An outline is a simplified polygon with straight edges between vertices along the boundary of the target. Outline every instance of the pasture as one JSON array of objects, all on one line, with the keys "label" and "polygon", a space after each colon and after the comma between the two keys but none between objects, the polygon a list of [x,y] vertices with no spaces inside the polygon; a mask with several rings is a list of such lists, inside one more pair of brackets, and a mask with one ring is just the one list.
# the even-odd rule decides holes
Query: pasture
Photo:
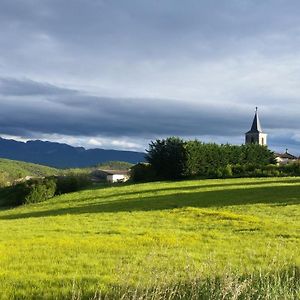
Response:
[{"label": "pasture", "polygon": [[300,178],[284,178],[203,180],[164,182],[106,187],[96,187],[75,193],[58,196],[44,203],[0,210],[0,299],[54,298],[59,299],[95,299],[107,297],[107,299],[178,299],[252,299],[297,299],[300,295]]}]

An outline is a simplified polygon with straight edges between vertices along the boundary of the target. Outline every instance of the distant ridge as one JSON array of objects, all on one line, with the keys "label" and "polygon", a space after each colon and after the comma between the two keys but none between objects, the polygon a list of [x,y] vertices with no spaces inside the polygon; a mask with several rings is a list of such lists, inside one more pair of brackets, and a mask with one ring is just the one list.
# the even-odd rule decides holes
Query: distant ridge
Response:
[{"label": "distant ridge", "polygon": [[93,149],[86,149],[82,147],[75,147],[65,144],[38,140],[23,142],[0,138],[0,157],[10,159],[34,163],[60,168],[86,167],[109,161],[123,161],[131,163],[137,163],[143,161],[145,154],[140,152],[115,150]]}]

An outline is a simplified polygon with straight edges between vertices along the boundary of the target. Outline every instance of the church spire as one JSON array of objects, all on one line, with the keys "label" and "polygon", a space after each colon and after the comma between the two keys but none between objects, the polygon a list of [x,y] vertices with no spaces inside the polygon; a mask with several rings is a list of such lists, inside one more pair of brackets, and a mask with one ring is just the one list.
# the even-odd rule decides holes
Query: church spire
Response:
[{"label": "church spire", "polygon": [[263,132],[260,122],[258,114],[258,109],[256,106],[255,114],[250,131],[248,131],[245,135],[245,143],[248,144],[257,144],[265,146],[267,145],[267,134]]},{"label": "church spire", "polygon": [[260,122],[258,115],[258,107],[256,107],[255,115],[253,121],[251,128],[252,129],[248,132],[258,133],[262,133],[263,132]]}]

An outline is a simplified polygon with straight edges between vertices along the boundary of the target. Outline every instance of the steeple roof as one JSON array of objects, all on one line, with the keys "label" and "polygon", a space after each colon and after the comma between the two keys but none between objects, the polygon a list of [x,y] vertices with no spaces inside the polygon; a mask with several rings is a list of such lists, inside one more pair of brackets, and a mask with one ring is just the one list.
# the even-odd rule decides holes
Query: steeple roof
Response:
[{"label": "steeple roof", "polygon": [[247,133],[261,133],[263,132],[260,122],[258,115],[258,109],[256,106],[256,110],[252,125],[250,131]]}]

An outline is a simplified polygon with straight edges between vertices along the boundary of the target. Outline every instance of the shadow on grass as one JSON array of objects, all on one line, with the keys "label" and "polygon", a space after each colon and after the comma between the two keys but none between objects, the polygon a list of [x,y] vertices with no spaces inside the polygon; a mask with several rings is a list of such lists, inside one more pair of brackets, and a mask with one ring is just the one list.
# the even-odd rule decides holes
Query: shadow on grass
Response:
[{"label": "shadow on grass", "polygon": [[291,186],[255,187],[240,189],[230,189],[214,191],[201,191],[185,193],[179,193],[175,190],[174,194],[166,195],[157,195],[135,199],[131,199],[125,198],[121,200],[114,200],[99,202],[100,201],[92,202],[93,198],[87,199],[88,203],[74,207],[60,208],[41,211],[34,211],[26,213],[20,213],[1,216],[0,219],[17,219],[35,217],[57,216],[67,214],[74,214],[124,212],[147,211],[163,210],[186,207],[196,207],[200,208],[217,207],[223,207],[237,205],[255,204],[286,205],[300,204],[300,185]]},{"label": "shadow on grass", "polygon": [[[94,200],[98,199],[98,200],[107,198],[124,196],[137,195],[142,198],[148,193],[153,193],[157,194],[161,192],[174,192],[176,195],[178,190],[186,193],[190,191],[198,191],[202,189],[217,188],[224,188],[224,190],[236,187],[239,189],[244,186],[246,188],[250,188],[253,186],[267,186],[274,183],[281,184],[300,184],[300,178],[294,178],[296,179],[282,180],[275,180],[255,182],[234,183],[234,181],[229,181],[225,183],[220,184],[215,182],[210,184],[205,184],[191,185],[175,187],[155,188],[156,186],[154,184],[152,189],[141,189],[137,191],[118,192],[118,189],[127,186],[137,186],[137,184],[131,184],[111,185],[105,187],[112,187],[115,192],[111,193],[107,193],[103,195],[98,195],[93,197],[83,198],[81,194],[79,198],[73,200],[80,200],[80,202]],[[103,186],[99,187],[95,186],[92,190],[98,190],[103,189]],[[70,203],[70,200],[63,200],[59,203]],[[165,183],[175,183],[170,181]]]}]

